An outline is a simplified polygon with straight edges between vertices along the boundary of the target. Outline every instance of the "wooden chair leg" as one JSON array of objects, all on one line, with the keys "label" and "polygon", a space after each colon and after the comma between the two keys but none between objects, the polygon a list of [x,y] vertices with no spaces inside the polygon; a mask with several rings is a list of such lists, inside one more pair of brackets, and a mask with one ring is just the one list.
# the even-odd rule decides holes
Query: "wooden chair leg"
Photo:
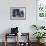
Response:
[{"label": "wooden chair leg", "polygon": [[17,35],[17,46],[18,46],[18,33]]},{"label": "wooden chair leg", "polygon": [[18,33],[16,39],[17,41],[15,46],[18,46]]},{"label": "wooden chair leg", "polygon": [[7,46],[7,32],[5,35],[5,40],[4,43],[5,41],[5,46]]},{"label": "wooden chair leg", "polygon": [[5,46],[7,46],[7,42],[5,40]]}]

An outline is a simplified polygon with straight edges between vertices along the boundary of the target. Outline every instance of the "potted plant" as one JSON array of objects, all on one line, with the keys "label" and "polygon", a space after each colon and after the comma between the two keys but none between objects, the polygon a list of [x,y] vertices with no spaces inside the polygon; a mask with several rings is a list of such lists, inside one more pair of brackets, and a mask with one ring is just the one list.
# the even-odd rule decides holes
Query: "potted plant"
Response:
[{"label": "potted plant", "polygon": [[33,35],[36,37],[38,42],[40,43],[40,41],[42,38],[46,38],[43,36],[46,36],[46,33],[44,32],[35,32]]}]

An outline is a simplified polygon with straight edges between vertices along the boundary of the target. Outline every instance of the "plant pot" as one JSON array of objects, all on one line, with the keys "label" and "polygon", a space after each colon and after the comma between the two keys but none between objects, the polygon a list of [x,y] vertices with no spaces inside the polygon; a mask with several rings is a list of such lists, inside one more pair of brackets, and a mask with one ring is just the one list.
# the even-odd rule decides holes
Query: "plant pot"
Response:
[{"label": "plant pot", "polygon": [[46,39],[40,39],[40,43],[44,43],[44,40]]},{"label": "plant pot", "polygon": [[45,39],[38,39],[37,42],[41,44],[42,43],[43,43]]},{"label": "plant pot", "polygon": [[40,39],[37,39],[37,43],[40,43]]}]

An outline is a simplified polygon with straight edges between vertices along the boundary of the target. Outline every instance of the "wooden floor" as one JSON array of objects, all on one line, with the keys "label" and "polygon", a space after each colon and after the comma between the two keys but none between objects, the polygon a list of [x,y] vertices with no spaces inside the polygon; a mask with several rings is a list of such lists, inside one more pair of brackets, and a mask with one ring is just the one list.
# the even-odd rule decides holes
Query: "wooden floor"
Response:
[{"label": "wooden floor", "polygon": [[[10,42],[9,44],[8,42],[8,46],[15,46],[15,41],[14,43]],[[32,45],[29,46],[37,46],[37,43],[31,42],[33,43],[29,43]],[[4,45],[3,41],[2,44],[0,41],[0,46],[4,46]],[[45,42],[44,45],[41,46],[46,46],[46,44]]]}]

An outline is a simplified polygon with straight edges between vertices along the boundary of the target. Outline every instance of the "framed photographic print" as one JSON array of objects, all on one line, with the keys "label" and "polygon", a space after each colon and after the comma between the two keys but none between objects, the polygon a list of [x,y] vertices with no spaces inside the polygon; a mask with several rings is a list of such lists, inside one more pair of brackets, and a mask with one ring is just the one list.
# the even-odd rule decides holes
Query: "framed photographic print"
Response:
[{"label": "framed photographic print", "polygon": [[46,18],[46,0],[37,0],[37,16],[40,18]]},{"label": "framed photographic print", "polygon": [[11,7],[10,10],[10,19],[13,20],[21,20],[26,19],[26,8],[24,7]]},{"label": "framed photographic print", "polygon": [[37,12],[35,13],[37,13],[36,16],[36,21],[37,25],[46,25],[45,22],[46,24],[46,0],[37,0],[36,4],[37,2],[36,7]]}]

